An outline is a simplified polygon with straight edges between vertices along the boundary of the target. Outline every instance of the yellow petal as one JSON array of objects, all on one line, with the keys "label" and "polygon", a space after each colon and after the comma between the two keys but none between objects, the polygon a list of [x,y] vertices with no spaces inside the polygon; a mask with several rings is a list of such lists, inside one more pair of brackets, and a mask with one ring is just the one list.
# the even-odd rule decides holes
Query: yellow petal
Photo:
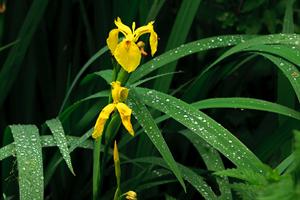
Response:
[{"label": "yellow petal", "polygon": [[134,132],[131,122],[131,115],[132,111],[126,104],[122,103],[118,103],[116,106],[121,118],[122,122],[122,123],[128,132],[133,136],[134,136]]},{"label": "yellow petal", "polygon": [[121,100],[121,102],[126,100],[128,95],[128,89],[124,87],[122,87],[120,82],[118,81],[116,81],[111,83],[112,87],[112,94],[113,102],[116,103],[120,102]]},{"label": "yellow petal", "polygon": [[114,110],[116,105],[114,104],[109,104],[103,108],[99,115],[95,125],[94,128],[92,135],[93,138],[96,139],[102,135],[105,124],[110,115],[113,111]]},{"label": "yellow petal", "polygon": [[147,24],[147,25],[139,27],[139,28],[134,31],[134,35],[135,41],[136,42],[140,36],[147,33],[151,33],[152,30],[153,32],[153,25],[154,21],[152,21]]},{"label": "yellow petal", "polygon": [[138,47],[134,42],[130,40],[124,39],[123,41],[118,44],[114,52],[114,55],[118,63],[129,73],[135,70],[140,63],[141,57],[141,53]]},{"label": "yellow petal", "polygon": [[115,19],[115,24],[118,28],[120,32],[121,31],[125,36],[128,35],[132,34],[132,32],[130,28],[122,23],[121,19],[118,17],[116,21]]},{"label": "yellow petal", "polygon": [[136,23],[134,21],[132,24],[132,31],[134,32],[136,27]]},{"label": "yellow petal", "polygon": [[113,54],[115,50],[117,45],[118,45],[118,35],[119,31],[118,29],[114,29],[110,31],[109,36],[106,41],[107,43],[107,45],[111,52]]},{"label": "yellow petal", "polygon": [[151,55],[153,56],[157,50],[158,41],[158,37],[155,31],[153,29],[150,34],[149,43],[150,43],[151,51]]}]

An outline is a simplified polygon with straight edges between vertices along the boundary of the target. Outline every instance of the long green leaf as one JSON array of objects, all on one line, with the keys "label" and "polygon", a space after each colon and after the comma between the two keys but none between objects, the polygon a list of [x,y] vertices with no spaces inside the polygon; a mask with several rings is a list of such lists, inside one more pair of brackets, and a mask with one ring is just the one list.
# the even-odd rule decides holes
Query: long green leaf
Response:
[{"label": "long green leaf", "polygon": [[264,168],[262,162],[242,143],[232,134],[227,130],[208,116],[205,114],[199,111],[194,107],[180,100],[169,95],[152,90],[147,89],[143,88],[137,88],[137,92],[141,95],[141,97],[146,104],[165,113],[177,121],[185,126],[219,151],[236,165],[239,167],[248,168],[258,172],[263,172]]},{"label": "long green leaf", "polygon": [[259,54],[265,57],[275,64],[282,72],[289,81],[292,86],[293,87],[299,102],[300,102],[300,73],[296,66],[289,62],[281,58],[276,57],[272,55],[264,53],[261,53]]},{"label": "long green leaf", "polygon": [[[194,146],[202,158],[208,170],[215,171],[220,171],[225,169],[224,166],[223,162],[218,152],[210,145],[201,138],[189,130],[184,130],[179,132],[180,133],[188,139]],[[217,184],[218,182],[220,193],[221,191],[220,199],[232,199],[232,197],[231,190],[229,186],[229,182],[227,177],[217,177]]]},{"label": "long green leaf", "polygon": [[44,197],[44,181],[43,172],[42,149],[41,144],[37,127],[33,125],[13,125],[10,126],[16,146],[16,153],[18,165],[19,181],[19,191],[21,200],[33,200],[31,199],[42,200]]},{"label": "long green leaf", "polygon": [[15,44],[15,45],[11,50],[0,72],[0,89],[1,93],[0,102],[0,107],[1,107],[6,97],[14,82],[15,78],[16,78],[21,67],[21,64],[25,56],[30,43],[33,36],[40,22],[48,4],[48,0],[40,1],[42,0],[34,0],[30,8],[23,24],[19,32],[18,37],[19,42]]},{"label": "long green leaf", "polygon": [[212,68],[228,57],[232,55],[243,51],[251,47],[264,44],[281,44],[290,45],[294,46],[299,47],[300,43],[300,35],[294,34],[275,34],[273,35],[269,35],[257,37],[254,38],[249,40],[245,40],[227,51],[211,64],[201,73],[199,74],[195,80],[192,88],[190,88],[190,91],[194,91],[198,89],[197,88],[199,84],[205,76],[204,75]]},{"label": "long green leaf", "polygon": [[271,54],[278,57],[281,57],[298,66],[300,65],[300,48],[295,46],[281,45],[279,45],[275,44],[277,45],[258,45],[250,47],[246,49],[243,50],[246,51],[254,51]]},{"label": "long green leaf", "polygon": [[63,127],[59,119],[55,118],[57,119],[54,119],[46,121],[47,126],[49,127],[53,135],[57,145],[68,167],[72,173],[73,174],[75,175],[72,165],[70,154],[67,143],[67,139],[65,135]]},{"label": "long green leaf", "polygon": [[192,104],[195,108],[199,109],[216,108],[230,108],[249,109],[258,110],[271,112],[276,113],[290,117],[300,120],[300,112],[298,112],[285,106],[284,106],[274,103],[262,100],[252,98],[248,98],[235,97],[231,98],[215,98],[202,100]]},{"label": "long green leaf", "polygon": [[168,51],[159,56],[140,66],[131,76],[128,83],[132,83],[142,78],[157,69],[161,68],[167,64],[177,60],[188,55],[211,49],[230,46],[238,44],[253,37],[254,36],[236,35],[229,35],[225,36],[221,36],[213,37],[202,39],[182,45],[174,49]]},{"label": "long green leaf", "polygon": [[133,111],[133,115],[135,116],[139,123],[143,128],[150,139],[154,145],[160,153],[181,184],[184,189],[185,190],[186,190],[185,185],[183,181],[182,176],[174,159],[164,139],[161,134],[159,129],[153,119],[150,113],[146,107],[140,100],[138,96],[135,92],[133,88],[130,92],[129,99],[128,97],[129,105]]},{"label": "long green leaf", "polygon": [[[286,88],[290,87],[289,86],[283,74],[279,73],[277,75],[277,102],[280,104],[288,106],[292,108],[294,108],[295,104],[295,95],[292,90]],[[288,0],[286,4],[285,14],[284,16],[282,33],[294,33],[294,29],[293,10],[293,5],[295,1],[296,0]],[[279,117],[279,122],[281,125],[284,120],[283,118]]]}]

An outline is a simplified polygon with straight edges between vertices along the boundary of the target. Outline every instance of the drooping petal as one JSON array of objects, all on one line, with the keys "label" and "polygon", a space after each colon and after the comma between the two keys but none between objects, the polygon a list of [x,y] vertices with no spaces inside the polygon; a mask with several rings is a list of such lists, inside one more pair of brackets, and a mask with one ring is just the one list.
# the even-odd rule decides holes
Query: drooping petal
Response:
[{"label": "drooping petal", "polygon": [[116,106],[121,118],[122,122],[122,123],[128,132],[133,136],[134,136],[134,132],[131,122],[131,115],[132,111],[126,104],[122,103],[118,103]]},{"label": "drooping petal", "polygon": [[127,99],[128,93],[128,89],[124,87],[122,87],[120,82],[118,81],[116,81],[111,83],[112,87],[112,96],[114,103],[117,103],[121,101],[125,101]]},{"label": "drooping petal", "polygon": [[149,42],[150,44],[151,51],[151,55],[153,56],[157,50],[158,41],[158,37],[155,31],[153,29],[150,34]]},{"label": "drooping petal", "polygon": [[118,35],[119,31],[118,29],[114,29],[110,31],[109,36],[106,41],[107,43],[107,45],[113,55],[114,53],[114,52],[118,44]]},{"label": "drooping petal", "polygon": [[133,41],[124,39],[123,41],[118,44],[114,52],[114,56],[119,64],[129,73],[135,70],[140,63],[141,57],[141,53],[138,47]]},{"label": "drooping petal", "polygon": [[116,106],[115,104],[109,104],[103,108],[99,115],[95,125],[94,128],[92,135],[93,138],[96,139],[102,135],[105,124],[111,113],[112,113]]},{"label": "drooping petal", "polygon": [[151,33],[152,30],[153,32],[153,25],[154,21],[152,21],[147,24],[147,25],[139,27],[139,28],[134,31],[134,33],[135,43],[139,38],[140,36],[147,33]]},{"label": "drooping petal", "polygon": [[132,32],[130,28],[122,23],[121,19],[118,17],[116,21],[115,19],[115,24],[118,28],[125,36],[128,35],[132,34]]}]

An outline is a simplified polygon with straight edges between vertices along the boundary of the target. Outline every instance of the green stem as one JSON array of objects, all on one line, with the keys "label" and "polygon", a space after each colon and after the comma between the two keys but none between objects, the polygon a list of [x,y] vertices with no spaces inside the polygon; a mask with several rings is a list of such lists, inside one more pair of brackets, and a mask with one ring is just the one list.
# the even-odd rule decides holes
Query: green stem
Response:
[{"label": "green stem", "polygon": [[93,200],[95,200],[97,199],[99,194],[100,180],[101,175],[100,172],[100,157],[101,139],[103,137],[101,137],[96,140],[95,140],[94,144],[93,159],[94,160],[93,165]]},{"label": "green stem", "polygon": [[117,188],[114,195],[114,199],[112,200],[119,200],[120,198],[119,199],[121,192],[119,187],[117,187]]},{"label": "green stem", "polygon": [[[101,139],[102,137],[96,140],[95,142],[93,156],[93,200],[97,200],[100,193],[101,193],[101,189],[103,184],[103,179],[104,167],[106,166],[108,151],[110,145],[112,141],[115,137],[119,129],[121,124],[121,120],[119,114],[115,112],[107,123],[108,123],[107,127],[106,127],[104,132],[105,142],[103,155],[102,160],[100,157]],[[124,69],[119,67],[118,64],[117,64],[113,62],[114,67],[112,80],[116,80],[121,82],[123,86],[127,81],[129,77],[129,75]],[[111,94],[107,103],[111,103],[112,101]],[[100,158],[102,161],[100,164]]]},{"label": "green stem", "polygon": [[[107,127],[105,134],[105,144],[103,156],[102,158],[101,173],[102,174],[104,173],[104,169],[106,165],[107,161],[107,159],[109,147],[116,135],[120,127],[121,123],[120,117],[118,113],[114,113]],[[100,179],[100,188],[102,188],[103,182],[103,176],[101,176]]]},{"label": "green stem", "polygon": [[117,78],[117,82],[118,81],[122,83],[122,85],[126,85],[125,84],[127,81],[129,77],[129,73],[127,72],[122,68],[121,69],[118,74]]}]

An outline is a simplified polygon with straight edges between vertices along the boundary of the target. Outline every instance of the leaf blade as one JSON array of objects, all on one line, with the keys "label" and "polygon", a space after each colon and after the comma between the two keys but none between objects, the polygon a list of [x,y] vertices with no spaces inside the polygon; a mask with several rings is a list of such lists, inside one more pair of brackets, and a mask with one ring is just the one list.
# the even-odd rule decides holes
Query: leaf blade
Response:
[{"label": "leaf blade", "polygon": [[11,125],[10,127],[15,141],[17,161],[18,162],[19,178],[19,187],[20,199],[25,200],[30,200],[34,199],[41,200],[44,198],[44,183],[42,153],[42,149],[40,141],[37,127],[33,125]]}]

